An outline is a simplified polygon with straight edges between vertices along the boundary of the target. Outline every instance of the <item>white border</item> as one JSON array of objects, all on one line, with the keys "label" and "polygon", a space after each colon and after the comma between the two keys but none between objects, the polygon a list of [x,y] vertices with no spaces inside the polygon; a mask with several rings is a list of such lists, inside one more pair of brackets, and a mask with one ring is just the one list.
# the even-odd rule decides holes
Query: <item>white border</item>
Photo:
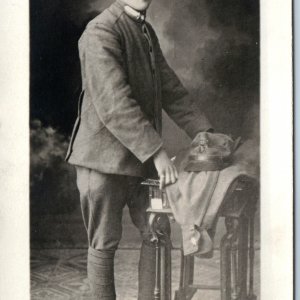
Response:
[{"label": "white border", "polygon": [[293,11],[294,18],[294,114],[295,118],[294,122],[295,130],[294,128],[295,135],[294,139],[295,141],[294,150],[296,154],[294,160],[295,175],[294,184],[295,191],[294,192],[295,210],[294,215],[295,213],[295,267],[294,265],[295,273],[295,283],[296,287],[295,292],[295,299],[299,299],[300,293],[299,291],[300,287],[300,262],[299,258],[300,240],[300,223],[297,217],[300,211],[300,200],[299,202],[300,194],[300,161],[299,157],[300,145],[300,122],[299,118],[300,112],[300,105],[299,101],[300,91],[300,56],[299,58],[300,50],[300,20],[295,16],[299,16],[300,12],[300,5],[299,1],[294,1],[294,13]]},{"label": "white border", "polygon": [[29,180],[29,122],[28,115],[29,93],[29,25],[28,18],[29,14],[27,1],[21,0],[1,0],[0,11],[0,88],[1,92],[0,101],[0,224],[0,299],[11,300],[19,299],[24,300],[29,299]]},{"label": "white border", "polygon": [[[281,0],[261,0],[261,134],[262,138],[261,161],[261,181],[262,185],[261,204],[261,299],[266,300],[292,299],[293,291],[293,237],[292,172],[292,50],[291,1]],[[29,208],[28,196],[29,188],[29,132],[28,128],[29,80],[29,15],[27,0],[2,0],[0,12],[0,33],[1,37],[0,52],[0,86],[1,90],[0,111],[0,245],[0,298],[12,300],[17,299],[24,300],[29,299]]]},{"label": "white border", "polygon": [[261,143],[261,253],[261,299],[266,300],[270,299],[274,300],[293,299],[293,192],[292,123],[292,21],[291,16],[292,10],[291,1],[281,0],[266,1],[262,0],[261,5]]}]

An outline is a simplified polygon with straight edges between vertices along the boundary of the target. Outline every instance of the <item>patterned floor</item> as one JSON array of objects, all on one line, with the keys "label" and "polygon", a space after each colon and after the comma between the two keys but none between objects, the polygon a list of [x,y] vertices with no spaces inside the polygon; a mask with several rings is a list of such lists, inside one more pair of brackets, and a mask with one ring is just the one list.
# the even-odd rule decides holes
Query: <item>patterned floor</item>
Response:
[{"label": "patterned floor", "polygon": [[[55,299],[60,300],[75,299],[73,300],[85,299],[89,300],[91,297],[86,277],[86,250],[32,250],[31,255],[31,300],[50,300]],[[132,300],[137,299],[137,267],[139,250],[133,249],[129,250],[123,249],[117,252],[115,263],[115,272],[117,295],[117,299],[124,300]],[[197,265],[195,269],[195,276],[197,283],[202,278],[201,283],[212,284],[216,283],[219,278],[219,251],[215,251],[214,259],[196,259]],[[179,250],[174,250],[172,254],[172,288],[173,292],[177,288],[179,279]],[[195,294],[193,300],[198,300],[202,299],[211,300],[219,300],[219,292],[211,291],[199,292]],[[255,292],[259,296],[259,251],[256,251],[255,270]]]}]

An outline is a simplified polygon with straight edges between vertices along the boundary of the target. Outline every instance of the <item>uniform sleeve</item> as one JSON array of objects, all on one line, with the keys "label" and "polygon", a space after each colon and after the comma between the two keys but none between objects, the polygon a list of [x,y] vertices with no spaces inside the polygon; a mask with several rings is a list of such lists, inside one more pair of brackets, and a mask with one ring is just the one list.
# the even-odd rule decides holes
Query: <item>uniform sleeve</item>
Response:
[{"label": "uniform sleeve", "polygon": [[100,119],[109,131],[128,149],[142,162],[148,160],[162,145],[162,140],[142,111],[138,103],[132,96],[132,92],[127,80],[124,65],[120,40],[116,31],[101,24],[95,24],[86,29],[85,36],[81,43],[81,47],[85,57],[85,66],[86,80],[85,85],[90,95],[94,106]]},{"label": "uniform sleeve", "polygon": [[173,70],[171,69],[163,55],[158,40],[153,30],[155,38],[156,59],[160,74],[161,78],[162,86],[162,104],[163,108],[179,127],[183,129],[192,139],[195,137],[198,132],[208,130],[212,127],[210,123],[203,113],[198,110],[195,104],[190,97],[187,91],[182,84]]}]

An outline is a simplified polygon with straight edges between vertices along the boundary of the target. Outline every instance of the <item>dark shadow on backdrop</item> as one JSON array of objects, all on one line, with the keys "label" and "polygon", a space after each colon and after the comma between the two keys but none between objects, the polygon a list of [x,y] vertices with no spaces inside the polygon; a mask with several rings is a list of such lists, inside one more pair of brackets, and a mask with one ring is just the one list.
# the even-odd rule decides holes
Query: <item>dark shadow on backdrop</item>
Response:
[{"label": "dark shadow on backdrop", "polygon": [[[40,226],[46,216],[54,216],[47,219],[49,223],[44,226],[52,227],[51,220],[64,227],[68,216],[79,206],[78,195],[75,184],[74,170],[63,161],[69,136],[77,114],[77,100],[81,87],[80,69],[77,42],[86,24],[100,12],[89,8],[89,4],[101,3],[101,0],[30,0],[30,107],[31,129],[31,167],[30,172],[31,196],[31,240],[42,238],[47,242],[51,237],[51,231],[48,236]],[[188,0],[180,2],[176,1],[176,7],[169,20],[161,20],[164,24],[164,34],[171,40],[179,41],[186,32],[182,25],[182,11],[179,6],[184,4],[186,13],[192,22],[202,22],[203,6],[209,15],[209,21],[206,25],[221,32],[220,38],[216,40],[207,38],[204,47],[197,49],[200,58],[191,67],[195,73],[200,73],[209,85],[190,91],[198,99],[202,99],[207,114],[217,129],[221,128],[228,133],[250,135],[254,125],[246,126],[249,122],[259,122],[259,118],[249,115],[249,111],[255,105],[259,106],[259,0]],[[221,34],[224,27],[234,35],[235,30],[246,35],[250,40],[246,43],[239,43],[226,34]],[[155,0],[165,9],[164,4],[167,0]],[[255,134],[259,136],[258,125]]]}]

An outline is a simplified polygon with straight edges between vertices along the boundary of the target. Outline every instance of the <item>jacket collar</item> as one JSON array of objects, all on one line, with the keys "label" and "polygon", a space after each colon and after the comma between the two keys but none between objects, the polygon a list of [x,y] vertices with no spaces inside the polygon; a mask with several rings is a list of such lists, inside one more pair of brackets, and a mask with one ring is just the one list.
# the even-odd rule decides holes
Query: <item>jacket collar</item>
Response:
[{"label": "jacket collar", "polygon": [[121,0],[116,0],[115,4],[130,17],[130,18],[139,23],[141,23],[145,22],[146,15],[146,11],[141,12],[136,10],[129,6],[124,2]]}]

